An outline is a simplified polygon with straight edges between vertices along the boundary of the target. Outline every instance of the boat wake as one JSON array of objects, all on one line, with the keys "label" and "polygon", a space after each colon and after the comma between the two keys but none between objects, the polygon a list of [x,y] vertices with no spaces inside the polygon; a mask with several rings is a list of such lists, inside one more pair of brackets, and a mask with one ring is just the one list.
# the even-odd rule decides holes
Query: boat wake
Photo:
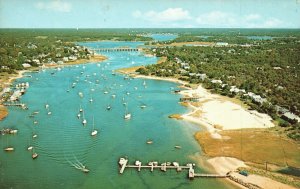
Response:
[{"label": "boat wake", "polygon": [[79,161],[76,157],[76,156],[73,155],[74,159],[74,161],[70,161],[69,159],[65,158],[70,165],[75,168],[82,171],[82,172],[87,173],[89,172],[89,168],[88,170],[87,167]]}]

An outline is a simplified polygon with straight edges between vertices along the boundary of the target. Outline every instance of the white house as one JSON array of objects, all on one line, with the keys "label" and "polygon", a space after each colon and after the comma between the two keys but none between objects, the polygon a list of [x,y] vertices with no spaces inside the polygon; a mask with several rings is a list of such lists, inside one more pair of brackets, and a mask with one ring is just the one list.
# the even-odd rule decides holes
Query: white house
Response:
[{"label": "white house", "polygon": [[218,42],[217,41],[216,46],[227,46],[230,45],[226,42]]},{"label": "white house", "polygon": [[212,81],[211,79],[211,83],[217,83],[215,84],[219,83],[217,84],[222,84],[222,81],[221,80],[217,80],[213,79]]},{"label": "white house", "polygon": [[31,65],[27,63],[23,63],[22,66],[25,68],[30,68],[31,66]]}]

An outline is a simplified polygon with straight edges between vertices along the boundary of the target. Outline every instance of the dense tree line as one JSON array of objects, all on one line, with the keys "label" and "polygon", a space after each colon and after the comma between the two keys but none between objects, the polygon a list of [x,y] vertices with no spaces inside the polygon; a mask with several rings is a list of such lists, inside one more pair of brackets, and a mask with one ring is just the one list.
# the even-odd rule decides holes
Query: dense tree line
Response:
[{"label": "dense tree line", "polygon": [[[278,105],[287,108],[292,112],[299,115],[300,111],[300,38],[275,38],[277,39],[252,42],[252,46],[244,47],[238,45],[222,47],[199,47],[193,46],[173,47],[157,48],[155,52],[157,56],[167,56],[167,61],[161,64],[151,65],[145,67],[138,70],[141,74],[150,75],[167,76],[176,77],[194,83],[202,83],[205,87],[210,89],[214,92],[233,97],[237,95],[253,108],[269,114],[276,119],[276,112],[273,105]],[[272,106],[267,103],[257,104],[241,95],[229,91],[230,86],[235,86],[240,89],[244,89],[249,92],[257,94],[271,102]],[[223,84],[229,84],[222,87],[219,84],[211,83],[211,79],[218,79],[223,81]],[[189,69],[184,70],[176,58],[189,65]],[[191,73],[207,74],[208,78],[204,80]]]},{"label": "dense tree line", "polygon": [[[88,29],[78,29],[80,30],[72,29],[0,29],[0,72],[7,72],[11,73],[15,70],[23,69],[22,64],[26,62],[26,60],[39,59],[42,63],[42,57],[45,62],[45,58],[51,58],[51,61],[56,62],[59,58],[72,55],[70,48],[71,48],[77,45],[73,42],[85,41],[108,40],[136,41],[149,40],[152,38],[145,37],[130,33],[126,30],[110,30]],[[80,52],[80,56],[84,57],[87,54],[84,52]],[[31,62],[31,66],[37,66],[37,63]]]}]

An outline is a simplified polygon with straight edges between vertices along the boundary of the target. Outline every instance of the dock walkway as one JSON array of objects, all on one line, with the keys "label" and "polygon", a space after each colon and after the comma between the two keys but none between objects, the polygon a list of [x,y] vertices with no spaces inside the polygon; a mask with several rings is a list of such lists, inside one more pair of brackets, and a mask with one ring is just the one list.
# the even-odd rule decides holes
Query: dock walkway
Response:
[{"label": "dock walkway", "polygon": [[135,51],[140,51],[140,49],[136,48],[93,48],[90,50],[94,51],[109,52],[117,52],[126,51],[130,52]]},{"label": "dock walkway", "polygon": [[228,177],[228,175],[210,174],[202,174],[196,173],[194,172],[194,168],[195,164],[189,163],[185,165],[181,165],[177,162],[171,162],[173,163],[167,162],[165,162],[159,165],[157,161],[153,161],[148,163],[148,165],[142,165],[142,162],[138,161],[136,161],[134,165],[132,165],[128,164],[128,159],[124,158],[120,158],[119,163],[120,169],[119,173],[122,174],[124,173],[126,167],[127,168],[134,168],[138,170],[139,171],[141,171],[141,169],[150,169],[151,173],[152,171],[153,173],[154,169],[158,169],[165,172],[168,170],[166,169],[174,169],[178,172],[179,172],[183,170],[188,170],[188,178],[192,179],[196,177],[211,178],[224,178]]},{"label": "dock walkway", "polygon": [[5,106],[14,106],[21,107],[23,109],[27,109],[29,108],[25,105],[27,104],[21,103],[10,103],[6,102],[2,104]]},{"label": "dock walkway", "polygon": [[198,102],[199,100],[199,98],[197,97],[182,97],[181,99],[180,97],[180,102]]}]

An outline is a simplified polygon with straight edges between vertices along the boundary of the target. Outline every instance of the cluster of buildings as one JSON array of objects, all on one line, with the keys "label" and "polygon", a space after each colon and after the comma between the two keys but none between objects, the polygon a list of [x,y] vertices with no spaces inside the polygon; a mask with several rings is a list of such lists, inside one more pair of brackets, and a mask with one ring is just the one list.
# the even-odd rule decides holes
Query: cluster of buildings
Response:
[{"label": "cluster of buildings", "polygon": [[[91,58],[94,54],[95,53],[86,48],[81,46],[75,46],[69,47],[63,46],[65,47],[59,47],[55,50],[56,52],[54,57],[53,54],[49,53],[45,54],[46,53],[41,53],[36,56],[29,58],[27,56],[22,65],[25,68],[30,68],[33,64],[37,65],[48,64],[63,64],[66,62],[72,61],[76,61],[78,59],[87,59]],[[30,44],[26,47],[30,49],[34,49],[39,48],[36,46],[38,45]],[[18,54],[20,55],[23,53],[21,52]]]},{"label": "cluster of buildings", "polygon": [[281,115],[281,119],[282,118],[290,122],[300,122],[300,117],[294,114],[287,109],[283,107],[276,105],[275,108],[279,115]]},{"label": "cluster of buildings", "polygon": [[[254,102],[259,104],[268,103],[269,103],[266,98],[264,98],[261,96],[252,92],[248,92],[244,89],[239,89],[238,87],[234,86],[230,86],[229,92],[242,95],[244,96],[242,97],[246,97],[250,99]],[[181,74],[187,74],[191,77],[195,77],[198,78],[203,81],[208,78],[206,74],[204,73],[193,73],[189,72],[190,67],[189,63],[184,62],[178,58],[176,56],[175,58],[175,62],[179,64],[180,64],[181,69],[180,70]],[[292,113],[288,110],[279,106],[276,105],[275,108],[278,114],[285,120],[291,122],[300,122],[300,117]],[[225,88],[228,84],[223,83],[223,81],[219,79],[209,79],[209,82],[219,85],[221,88]]]},{"label": "cluster of buildings", "polygon": [[15,87],[10,88],[8,87],[3,89],[3,97],[7,100],[5,101],[13,102],[18,101],[21,97],[26,91],[28,87],[29,89],[29,83],[27,82],[23,83],[20,83],[15,85]]}]

